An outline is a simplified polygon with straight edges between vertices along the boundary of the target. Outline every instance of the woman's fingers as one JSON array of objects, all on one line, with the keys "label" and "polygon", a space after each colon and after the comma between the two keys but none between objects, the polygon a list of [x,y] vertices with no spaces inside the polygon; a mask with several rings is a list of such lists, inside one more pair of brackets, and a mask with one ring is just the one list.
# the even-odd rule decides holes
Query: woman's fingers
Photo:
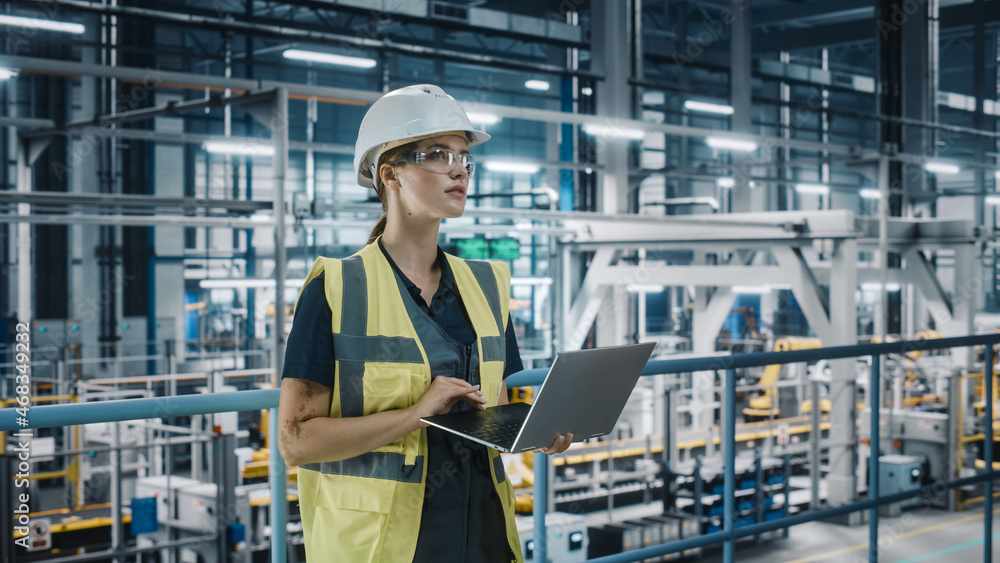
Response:
[{"label": "woman's fingers", "polygon": [[480,410],[485,410],[487,400],[481,391],[477,389],[475,391],[465,394],[463,398],[470,405]]},{"label": "woman's fingers", "polygon": [[573,442],[573,433],[563,435],[559,435],[549,447],[533,450],[536,452],[544,453],[550,455],[561,453],[567,450]]}]

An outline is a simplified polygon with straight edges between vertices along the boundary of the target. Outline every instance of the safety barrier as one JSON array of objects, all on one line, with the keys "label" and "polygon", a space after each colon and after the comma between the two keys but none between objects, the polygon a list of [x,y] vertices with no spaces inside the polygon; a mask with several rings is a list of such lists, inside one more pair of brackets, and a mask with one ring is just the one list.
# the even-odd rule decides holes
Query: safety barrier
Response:
[{"label": "safety barrier", "polygon": [[[724,517],[721,531],[592,560],[601,563],[625,563],[716,544],[723,543],[723,561],[734,562],[735,540],[808,522],[833,518],[869,509],[869,562],[878,561],[878,506],[918,496],[925,490],[919,489],[883,496],[878,495],[879,456],[873,454],[869,469],[869,496],[867,500],[735,528],[735,369],[821,360],[871,357],[871,381],[880,381],[880,356],[918,351],[984,346],[985,421],[993,420],[993,344],[1000,342],[1000,333],[940,339],[833,347],[818,349],[650,361],[643,372],[644,376],[705,371],[725,371],[724,402]],[[241,391],[243,392],[113,401],[97,403],[31,407],[30,428],[41,428],[100,422],[111,422],[169,416],[183,416],[270,408],[270,432],[276,436],[278,390]],[[549,456],[537,453],[534,460],[535,482],[534,498],[535,560],[545,561],[547,553],[545,521]],[[985,471],[981,474],[936,484],[948,489],[997,480],[1000,472],[993,470],[993,424],[984,424]],[[273,502],[271,506],[272,538],[271,563],[286,563],[285,503]],[[284,498],[285,464],[277,449],[276,440],[271,440],[271,499]],[[871,385],[871,447],[873,452],[879,452],[880,385]],[[991,561],[992,539],[993,494],[984,495],[984,561]],[[548,370],[534,369],[511,375],[507,381],[509,387],[540,385]],[[14,409],[2,409],[0,413],[0,432],[19,429]]]}]

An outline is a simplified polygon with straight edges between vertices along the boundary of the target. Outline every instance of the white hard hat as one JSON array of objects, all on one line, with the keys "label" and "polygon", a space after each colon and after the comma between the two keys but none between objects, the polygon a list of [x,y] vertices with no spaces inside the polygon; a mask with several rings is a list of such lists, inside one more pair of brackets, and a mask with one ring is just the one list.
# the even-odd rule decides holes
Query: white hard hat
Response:
[{"label": "white hard hat", "polygon": [[465,132],[470,148],[490,140],[490,135],[482,131],[475,130],[465,111],[457,101],[438,86],[427,84],[409,86],[389,92],[374,102],[365,115],[359,130],[354,159],[354,167],[358,174],[358,183],[363,187],[374,188],[373,178],[374,168],[381,153],[388,148],[410,141],[450,132]]}]

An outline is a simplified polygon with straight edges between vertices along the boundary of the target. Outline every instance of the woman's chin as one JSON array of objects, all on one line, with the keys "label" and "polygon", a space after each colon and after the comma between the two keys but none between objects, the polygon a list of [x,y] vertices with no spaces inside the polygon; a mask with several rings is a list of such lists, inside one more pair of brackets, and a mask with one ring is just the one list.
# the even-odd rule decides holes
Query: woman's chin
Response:
[{"label": "woman's chin", "polygon": [[464,204],[459,208],[452,207],[447,209],[442,210],[442,218],[447,219],[453,219],[461,217],[464,215],[465,208]]}]

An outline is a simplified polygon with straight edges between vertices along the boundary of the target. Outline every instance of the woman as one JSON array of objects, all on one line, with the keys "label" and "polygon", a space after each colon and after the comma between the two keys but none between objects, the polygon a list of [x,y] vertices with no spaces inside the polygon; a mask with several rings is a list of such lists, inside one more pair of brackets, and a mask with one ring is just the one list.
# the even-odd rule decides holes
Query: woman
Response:
[{"label": "woman", "polygon": [[[308,562],[523,562],[514,520],[513,493],[497,451],[423,424],[420,417],[507,403],[505,376],[523,369],[508,314],[510,273],[502,263],[468,262],[443,253],[437,244],[441,219],[463,215],[469,181],[476,165],[467,150],[490,139],[486,133],[474,130],[461,105],[437,86],[417,85],[390,92],[372,104],[361,124],[354,163],[360,185],[375,189],[385,212],[362,251],[343,260],[318,258],[300,295],[287,348],[279,409],[279,447],[288,464],[299,466],[298,483]],[[558,453],[569,447],[573,435],[559,437],[545,452]]]}]

